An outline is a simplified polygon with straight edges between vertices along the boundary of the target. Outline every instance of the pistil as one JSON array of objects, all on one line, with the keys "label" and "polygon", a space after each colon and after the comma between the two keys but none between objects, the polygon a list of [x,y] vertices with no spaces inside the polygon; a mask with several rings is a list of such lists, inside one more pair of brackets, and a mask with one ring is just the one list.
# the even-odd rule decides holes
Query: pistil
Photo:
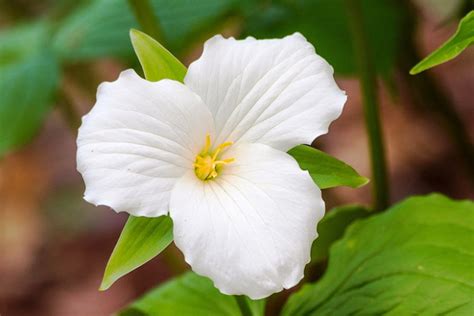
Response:
[{"label": "pistil", "polygon": [[225,149],[233,144],[233,142],[225,142],[221,144],[213,151],[211,149],[211,137],[207,133],[205,145],[203,149],[196,157],[195,163],[193,165],[195,168],[195,173],[198,178],[204,181],[211,180],[217,177],[219,173],[222,169],[224,165],[229,164],[236,160],[234,158],[220,159],[220,156]]}]

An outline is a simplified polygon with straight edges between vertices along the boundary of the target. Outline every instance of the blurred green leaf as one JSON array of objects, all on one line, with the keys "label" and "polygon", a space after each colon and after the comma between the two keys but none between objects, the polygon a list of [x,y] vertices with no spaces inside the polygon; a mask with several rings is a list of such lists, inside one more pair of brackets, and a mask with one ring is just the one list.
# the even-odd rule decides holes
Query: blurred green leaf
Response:
[{"label": "blurred green leaf", "polygon": [[[340,74],[351,75],[357,72],[351,33],[349,28],[344,0],[298,0],[292,1],[280,0],[264,6],[248,16],[244,28],[244,33],[259,38],[280,37],[297,32],[301,33],[315,46],[317,53],[326,59],[334,68],[336,72]],[[362,10],[369,43],[373,51],[374,63],[378,72],[384,74],[389,73],[395,62],[401,34],[402,14],[400,5],[397,1],[379,0],[362,0]]]},{"label": "blurred green leaf", "polygon": [[124,227],[117,243],[107,264],[101,285],[99,290],[106,290],[117,280],[152,259],[165,249],[173,241],[173,235],[172,228],[173,226],[171,218],[167,216],[162,216],[155,218],[138,217],[130,216]]},{"label": "blurred green leaf", "polygon": [[51,107],[55,91],[59,81],[59,67],[55,57],[47,46],[49,35],[46,23],[39,23],[23,25],[12,29],[6,30],[0,34],[0,156],[28,142],[38,130]]},{"label": "blurred green leaf", "polygon": [[44,43],[47,42],[48,36],[48,24],[42,21],[41,22],[19,25],[13,28],[5,30],[0,33],[0,66],[16,63],[21,61],[36,53],[44,47]]},{"label": "blurred green leaf", "polygon": [[312,246],[311,253],[312,262],[315,263],[322,261],[328,257],[330,246],[336,241],[342,238],[347,227],[355,221],[366,217],[372,214],[366,207],[358,205],[345,205],[333,209],[319,222],[317,227],[318,233],[318,237],[314,242]]},{"label": "blurred green leaf", "polygon": [[447,41],[441,46],[421,61],[410,70],[410,74],[414,75],[433,67],[446,62],[456,57],[457,56],[474,42],[474,10],[466,15],[459,23],[456,33]]},{"label": "blurred green leaf", "polygon": [[167,78],[182,82],[187,71],[186,67],[164,47],[155,40],[146,34],[137,30],[133,29],[130,32],[130,37],[136,54],[143,69],[146,79],[150,81],[158,81]]},{"label": "blurred green leaf", "polygon": [[437,193],[427,196],[410,198],[392,207],[387,211],[357,222],[350,226],[342,239],[334,244],[330,251],[328,270],[321,280],[314,284],[306,285],[299,291],[292,295],[284,308],[282,315],[379,315],[383,314],[398,315],[440,315],[444,314],[457,315],[471,315],[474,308],[474,233],[474,203],[470,201],[454,201]]},{"label": "blurred green leaf", "polygon": [[[161,285],[146,294],[119,313],[119,316],[145,315],[176,316],[174,315],[187,316],[242,316],[234,297],[222,294],[215,288],[210,280],[204,277],[199,276],[192,272],[188,272],[183,275]],[[247,298],[253,316],[264,316],[265,300],[254,301]]]},{"label": "blurred green leaf", "polygon": [[[54,41],[54,47],[64,59],[72,61],[86,60],[101,57],[107,57],[111,56],[129,58],[134,54],[127,35],[131,28],[137,28],[138,25],[126,1],[106,0],[95,0],[88,3],[64,20]],[[196,34],[221,17],[233,10],[237,1],[233,0],[216,1],[212,0],[201,0],[198,5],[190,0],[176,0],[172,1],[162,0],[152,0],[152,5],[161,25],[167,48],[176,53],[188,47]]]},{"label": "blurred green leaf", "polygon": [[88,2],[83,6],[76,10],[69,16],[63,20],[53,40],[53,46],[60,56],[67,61],[76,61],[113,56],[124,58],[132,56],[132,48],[129,42],[128,35],[129,28],[138,26],[129,10],[126,1],[104,0],[94,0]]},{"label": "blurred green leaf", "polygon": [[318,186],[321,189],[330,188],[340,186],[347,186],[355,188],[362,186],[368,183],[368,179],[359,175],[352,167],[337,159],[321,151],[309,146],[304,145],[300,145],[291,149],[288,153],[295,158],[302,170],[308,170],[313,180]]}]

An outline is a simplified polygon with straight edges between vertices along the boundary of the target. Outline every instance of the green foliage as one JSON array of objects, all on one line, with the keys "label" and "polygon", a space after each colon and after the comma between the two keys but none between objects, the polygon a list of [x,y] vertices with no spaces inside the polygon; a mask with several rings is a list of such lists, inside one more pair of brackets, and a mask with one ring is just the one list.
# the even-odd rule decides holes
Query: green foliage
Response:
[{"label": "green foliage", "polygon": [[136,27],[137,25],[131,12],[129,12],[126,1],[103,0],[87,1],[84,6],[76,10],[69,16],[64,19],[53,40],[53,46],[55,50],[62,59],[68,61],[80,61],[109,56],[122,57],[128,57],[132,56],[131,46],[128,40],[128,32],[131,27]]},{"label": "green foliage", "polygon": [[158,81],[167,78],[182,82],[187,71],[186,67],[164,47],[155,40],[146,34],[137,30],[133,29],[130,32],[130,37],[136,54],[143,69],[146,79],[150,81]]},{"label": "green foliage", "polygon": [[410,70],[410,74],[414,75],[433,67],[446,62],[456,57],[457,56],[474,42],[474,11],[470,11],[459,23],[456,33],[447,41],[441,46],[421,61]]},{"label": "green foliage", "polygon": [[[356,66],[352,38],[347,19],[347,11],[345,7],[345,0],[301,0],[289,1],[282,0],[275,1],[252,14],[247,19],[244,30],[246,34],[261,38],[281,37],[296,32],[302,33],[315,47],[317,52],[326,59],[334,68],[337,73],[348,75],[356,73]],[[388,73],[394,65],[400,38],[402,18],[400,4],[395,1],[363,0],[362,5],[365,27],[374,57],[374,63],[378,72],[384,74]]]},{"label": "green foliage", "polygon": [[124,227],[119,239],[107,264],[100,290],[106,290],[118,279],[149,261],[161,252],[172,242],[173,238],[172,226],[173,227],[171,218],[167,216],[163,216],[155,218],[137,217],[130,216]]},{"label": "green foliage", "polygon": [[55,56],[44,45],[48,40],[48,29],[46,23],[36,23],[18,27],[4,32],[0,36],[0,157],[30,140],[40,127],[44,118],[50,109],[53,96],[59,81],[59,68]]},{"label": "green foliage", "polygon": [[298,163],[303,170],[308,170],[314,182],[322,189],[330,188],[338,186],[347,186],[355,188],[365,185],[369,180],[366,178],[359,175],[353,168],[341,161],[321,151],[306,145],[300,145],[291,149],[288,153],[295,158]]},{"label": "green foliage", "polygon": [[[222,294],[215,288],[210,280],[204,277],[199,276],[192,272],[188,272],[183,275],[157,287],[119,313],[119,316],[148,315],[173,316],[177,315],[184,316],[242,316],[235,299],[233,297]],[[257,316],[264,315],[265,300],[254,301],[247,298],[253,316]]]},{"label": "green foliage", "polygon": [[312,246],[311,253],[312,262],[315,263],[319,262],[327,258],[331,245],[342,237],[347,227],[356,220],[369,216],[372,213],[366,208],[359,205],[346,205],[332,209],[318,224],[317,228],[319,237],[314,242]]},{"label": "green foliage", "polygon": [[283,311],[283,315],[350,315],[354,314],[375,315],[385,314],[402,315],[424,314],[429,315],[453,314],[460,315],[471,315],[474,308],[474,271],[473,267],[474,245],[474,203],[470,201],[454,201],[437,194],[423,197],[412,197],[394,206],[385,212],[357,222],[349,227],[343,239],[335,243],[330,252],[328,271],[318,283],[304,286],[299,292],[291,296]]},{"label": "green foliage", "polygon": [[[126,1],[106,0],[95,0],[88,3],[76,11],[64,21],[54,40],[54,47],[65,60],[75,61],[86,60],[100,57],[113,56],[128,58],[132,57],[132,48],[129,42],[127,35],[131,28],[136,28],[138,25]],[[193,5],[192,1],[186,0],[176,0],[172,1],[162,0],[152,0],[152,5],[161,25],[167,48],[176,53],[188,47],[194,36],[199,32],[234,8],[235,0],[225,0],[221,1],[207,0],[199,1],[199,5]]]},{"label": "green foliage", "polygon": [[48,35],[48,24],[45,22],[38,22],[36,23],[20,25],[13,28],[4,30],[0,35],[0,66],[18,63],[35,54],[44,47],[44,42],[47,41]]},{"label": "green foliage", "polygon": [[[44,21],[11,29],[0,34],[0,136],[0,156],[11,150],[24,144],[34,136],[50,108],[59,82],[59,71],[58,58],[64,63],[88,60],[101,57],[111,57],[132,58],[133,52],[127,35],[130,28],[138,26],[126,0],[89,0],[62,20],[54,21],[54,31],[48,22]],[[167,1],[163,0],[152,0],[152,6],[160,21],[168,47],[177,52],[189,47],[193,38],[236,7],[236,0],[226,0],[220,1],[202,0],[197,7],[188,0]],[[178,69],[181,65],[170,69],[177,71],[178,78],[183,76],[183,69]],[[151,52],[138,56],[144,64]],[[163,59],[174,59],[171,55],[160,54]],[[145,74],[158,78],[152,69]]]}]

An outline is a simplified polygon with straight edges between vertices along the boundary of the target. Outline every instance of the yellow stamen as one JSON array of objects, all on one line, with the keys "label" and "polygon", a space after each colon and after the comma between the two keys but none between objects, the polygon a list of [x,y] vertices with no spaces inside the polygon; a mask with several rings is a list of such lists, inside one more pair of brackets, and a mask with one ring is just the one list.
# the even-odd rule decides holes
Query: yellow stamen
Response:
[{"label": "yellow stamen", "polygon": [[227,147],[232,145],[234,143],[232,142],[225,142],[221,144],[216,148],[216,149],[212,158],[214,160],[215,160],[220,152]]},{"label": "yellow stamen", "polygon": [[202,153],[207,153],[209,150],[211,146],[211,138],[209,132],[206,136],[205,146],[203,150],[202,149]]},{"label": "yellow stamen", "polygon": [[230,158],[226,159],[217,161],[215,161],[215,164],[227,164],[231,163],[235,161],[235,158]]},{"label": "yellow stamen", "polygon": [[232,145],[234,142],[225,142],[216,147],[214,151],[211,150],[211,138],[209,134],[206,135],[205,145],[203,149],[196,157],[195,161],[193,165],[195,169],[195,173],[198,178],[204,181],[213,179],[218,176],[219,173],[224,165],[234,162],[236,160],[233,158],[228,158],[221,160],[219,158],[223,150]]}]

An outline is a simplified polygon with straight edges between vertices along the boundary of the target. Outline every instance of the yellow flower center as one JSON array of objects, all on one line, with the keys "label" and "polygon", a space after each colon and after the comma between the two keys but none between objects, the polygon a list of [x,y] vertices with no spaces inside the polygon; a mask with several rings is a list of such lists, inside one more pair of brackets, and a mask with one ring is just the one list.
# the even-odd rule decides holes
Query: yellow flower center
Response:
[{"label": "yellow flower center", "polygon": [[211,180],[215,178],[219,173],[222,169],[225,164],[231,163],[236,159],[231,158],[220,160],[220,155],[225,148],[230,146],[234,143],[230,142],[225,142],[219,145],[215,150],[211,150],[211,137],[207,133],[205,146],[203,149],[196,157],[195,163],[193,164],[196,176],[200,179],[204,181]]}]

